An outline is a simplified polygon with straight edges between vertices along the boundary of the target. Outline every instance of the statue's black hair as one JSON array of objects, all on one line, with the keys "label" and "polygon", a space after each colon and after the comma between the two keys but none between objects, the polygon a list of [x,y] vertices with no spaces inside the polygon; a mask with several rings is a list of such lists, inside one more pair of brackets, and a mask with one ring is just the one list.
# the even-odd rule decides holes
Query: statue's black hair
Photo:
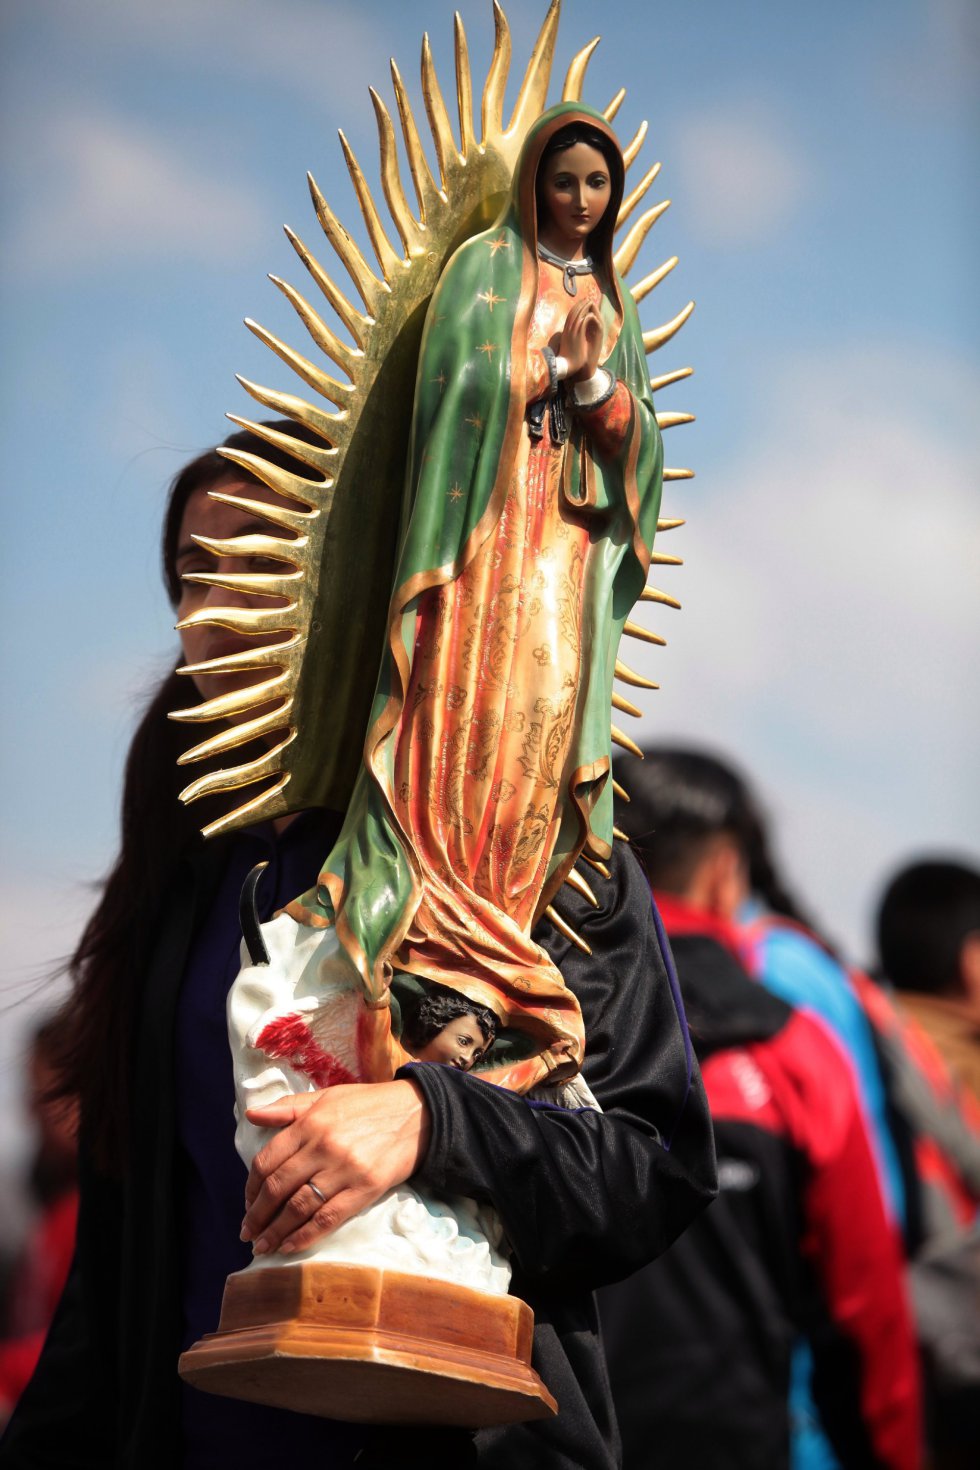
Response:
[{"label": "statue's black hair", "polygon": [[402,1027],[402,1044],[410,1051],[422,1050],[442,1029],[456,1019],[467,1016],[472,1017],[483,1033],[486,1051],[492,1046],[497,1036],[498,1019],[492,1010],[447,987],[428,982],[421,997],[414,1006],[406,1006]]}]

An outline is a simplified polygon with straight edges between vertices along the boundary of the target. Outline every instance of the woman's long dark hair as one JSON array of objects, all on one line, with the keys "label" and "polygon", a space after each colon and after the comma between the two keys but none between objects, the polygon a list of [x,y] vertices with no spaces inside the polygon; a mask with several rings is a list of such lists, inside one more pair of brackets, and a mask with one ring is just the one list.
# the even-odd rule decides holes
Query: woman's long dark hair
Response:
[{"label": "woman's long dark hair", "polygon": [[[62,1012],[71,1022],[62,1029],[64,1040],[55,1062],[58,1073],[57,1094],[80,1097],[83,1141],[99,1166],[118,1172],[124,1162],[134,1016],[137,996],[151,948],[154,922],[183,857],[201,843],[199,813],[179,803],[178,794],[188,779],[176,762],[188,744],[187,730],[168,719],[168,711],[188,706],[197,697],[191,683],[172,669],[152,695],[133,736],[125,765],[121,810],[121,838],[118,856],[103,884],[100,898],[66,967],[72,984]],[[187,504],[194,491],[232,479],[253,479],[210,449],[184,467],[172,481],[162,528],[162,577],[172,606],[180,599],[180,583],[176,568],[178,533]],[[244,430],[226,438],[224,445],[259,454],[284,468],[301,469],[297,462]],[[313,438],[296,425],[282,420],[274,426],[299,438]]]},{"label": "woman's long dark hair", "polygon": [[631,761],[627,773],[617,761],[618,779],[629,789],[630,803],[617,808],[617,824],[627,833],[654,886],[669,888],[683,886],[709,839],[723,832],[735,840],[746,861],[751,890],[773,912],[803,925],[819,938],[819,933],[790,891],[773,857],[766,815],[747,781],[727,764],[715,756],[685,747],[646,747],[643,762]]}]

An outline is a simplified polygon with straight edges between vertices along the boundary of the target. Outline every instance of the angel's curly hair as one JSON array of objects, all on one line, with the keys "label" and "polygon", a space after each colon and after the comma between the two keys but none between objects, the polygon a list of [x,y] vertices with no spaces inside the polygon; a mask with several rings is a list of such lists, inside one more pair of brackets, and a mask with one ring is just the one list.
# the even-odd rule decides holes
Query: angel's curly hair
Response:
[{"label": "angel's curly hair", "polygon": [[498,1019],[493,1011],[458,992],[429,982],[415,1006],[407,1007],[402,1029],[401,1043],[409,1050],[421,1050],[446,1026],[458,1018],[469,1016],[473,1018],[482,1032],[486,1043],[484,1055],[494,1043],[498,1030]]}]

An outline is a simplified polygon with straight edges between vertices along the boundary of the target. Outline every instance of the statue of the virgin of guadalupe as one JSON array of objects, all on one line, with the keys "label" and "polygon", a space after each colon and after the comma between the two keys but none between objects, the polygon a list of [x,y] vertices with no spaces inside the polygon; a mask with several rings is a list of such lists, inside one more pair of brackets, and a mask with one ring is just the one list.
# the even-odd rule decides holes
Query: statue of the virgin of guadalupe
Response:
[{"label": "statue of the virgin of guadalupe", "polygon": [[450,259],[429,306],[419,362],[408,469],[412,506],[390,604],[387,641],[361,772],[340,838],[314,887],[287,910],[301,925],[335,926],[343,955],[360,976],[371,1022],[360,1027],[357,1076],[382,1081],[406,1060],[389,1003],[421,980],[448,986],[497,1013],[503,1032],[493,1051],[491,1079],[520,1091],[576,1072],[586,1044],[577,1001],[530,932],[580,854],[608,858],[613,836],[609,711],[617,649],[625,620],[645,584],[660,502],[662,454],[636,309],[613,266],[612,235],[623,192],[623,152],[602,114],[568,102],[546,112],[526,137],[507,209],[491,228],[465,242]]},{"label": "statue of the virgin of guadalupe", "polygon": [[[624,207],[624,154],[603,114],[566,100],[528,126],[507,202],[491,227],[468,237],[445,263],[428,304],[420,344],[404,481],[380,487],[403,520],[374,701],[344,826],[313,887],[258,931],[228,1004],[240,1120],[235,1142],[247,1166],[271,1136],[266,1109],[280,1097],[345,1083],[389,1081],[412,1057],[405,1020],[429,990],[454,992],[497,1023],[477,1076],[521,1094],[533,1091],[564,1107],[596,1105],[577,1075],[588,1044],[577,999],[531,932],[582,855],[601,868],[613,843],[610,706],[623,626],[646,584],[662,488],[662,448],[636,307],[614,264],[613,232],[656,174],[654,169]],[[446,1422],[496,1422],[548,1412],[549,1399],[528,1365],[530,1330],[508,1291],[510,1271],[499,1222],[487,1201],[440,1200],[408,1181],[285,1262],[273,1252],[229,1281],[222,1317],[234,1362],[208,1337],[182,1359],[182,1372],[203,1387],[291,1406],[314,1407],[293,1385],[242,1389],[235,1364],[263,1359],[277,1375],[283,1354],[312,1352],[310,1330],[264,1327],[274,1293],[292,1303],[295,1268],[380,1269],[389,1281],[404,1271],[483,1294],[466,1308],[475,1333],[487,1333],[495,1295],[512,1364],[493,1380],[510,1406],[439,1403]],[[357,1418],[382,1412],[375,1394],[351,1412],[344,1388],[322,1397],[313,1411]],[[239,455],[239,461],[279,492],[302,499],[306,484]],[[317,1321],[353,1287],[317,1279],[308,1288]],[[246,385],[262,401],[302,418],[301,404]],[[352,248],[323,205],[317,211],[338,252]],[[658,209],[634,226],[626,248],[631,262]],[[294,452],[329,475],[327,455],[298,444]],[[385,1414],[421,1413],[411,1391]],[[275,647],[265,647],[252,667],[286,661]],[[278,716],[260,714],[251,729],[275,730]],[[275,511],[268,518],[295,529],[302,519]],[[447,1341],[458,1341],[459,1313],[446,1326]],[[326,417],[312,410],[305,421],[319,432]],[[298,372],[316,383],[311,365],[295,357]],[[260,1325],[242,1328],[258,1299]],[[255,1292],[255,1274],[281,1278]],[[272,626],[272,613],[253,620],[255,632]],[[385,1338],[387,1362],[406,1362]],[[430,1298],[416,1316],[440,1315]],[[361,1355],[380,1362],[375,1339]],[[220,790],[245,779],[231,772]],[[284,436],[253,426],[274,443]]]}]

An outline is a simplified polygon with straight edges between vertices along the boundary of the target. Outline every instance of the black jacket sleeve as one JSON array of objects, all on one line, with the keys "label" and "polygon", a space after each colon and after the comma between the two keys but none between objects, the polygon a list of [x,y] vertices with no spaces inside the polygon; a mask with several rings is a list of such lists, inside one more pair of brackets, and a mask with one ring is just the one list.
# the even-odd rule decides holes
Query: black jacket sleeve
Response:
[{"label": "black jacket sleeve", "polygon": [[600,904],[597,909],[567,888],[559,900],[562,914],[593,949],[588,957],[544,921],[535,932],[582,1005],[586,1036],[585,1078],[604,1111],[566,1109],[532,1102],[458,1070],[418,1063],[402,1070],[423,1090],[432,1118],[430,1145],[417,1179],[440,1192],[491,1201],[497,1208],[521,1274],[553,1289],[568,1281],[581,1291],[623,1278],[663,1251],[715,1194],[716,1182],[711,1123],[697,1065],[691,1054],[670,955],[643,874],[631,853],[617,841],[609,880],[582,868]]}]

